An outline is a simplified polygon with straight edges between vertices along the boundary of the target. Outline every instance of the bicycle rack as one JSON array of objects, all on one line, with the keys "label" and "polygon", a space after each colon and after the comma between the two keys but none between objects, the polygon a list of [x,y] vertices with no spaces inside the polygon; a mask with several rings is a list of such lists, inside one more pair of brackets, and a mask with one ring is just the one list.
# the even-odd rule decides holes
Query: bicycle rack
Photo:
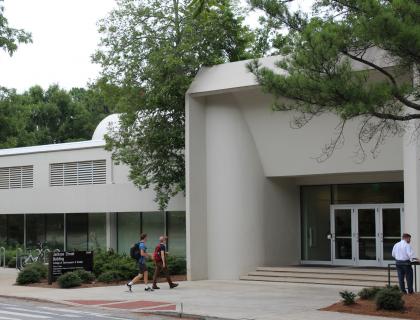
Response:
[{"label": "bicycle rack", "polygon": [[23,250],[21,248],[17,248],[16,251],[16,261],[15,266],[17,270],[21,270],[20,269],[22,265],[22,258]]},{"label": "bicycle rack", "polygon": [[2,265],[3,262],[3,268],[6,268],[6,249],[4,247],[0,247],[0,268]]},{"label": "bicycle rack", "polygon": [[49,250],[48,248],[44,250],[43,263],[46,264],[47,264],[49,260],[49,256],[51,252],[51,250]]}]

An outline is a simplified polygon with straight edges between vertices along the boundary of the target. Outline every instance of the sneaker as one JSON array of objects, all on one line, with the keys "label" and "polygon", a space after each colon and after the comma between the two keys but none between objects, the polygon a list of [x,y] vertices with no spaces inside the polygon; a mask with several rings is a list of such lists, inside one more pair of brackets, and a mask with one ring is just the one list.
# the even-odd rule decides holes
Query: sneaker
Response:
[{"label": "sneaker", "polygon": [[170,289],[177,287],[179,284],[177,283],[174,283],[170,284]]},{"label": "sneaker", "polygon": [[161,288],[159,287],[158,287],[155,283],[152,288],[152,289],[157,290]]},{"label": "sneaker", "polygon": [[132,292],[132,284],[131,286],[128,282],[126,285],[127,285],[129,292]]},{"label": "sneaker", "polygon": [[146,291],[150,292],[155,291],[150,287],[146,287],[145,290]]}]

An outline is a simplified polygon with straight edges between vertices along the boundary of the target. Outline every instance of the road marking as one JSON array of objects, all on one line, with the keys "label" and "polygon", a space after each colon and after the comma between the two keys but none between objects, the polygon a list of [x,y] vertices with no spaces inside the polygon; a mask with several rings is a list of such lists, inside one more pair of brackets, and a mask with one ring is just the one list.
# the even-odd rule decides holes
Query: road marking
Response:
[{"label": "road marking", "polygon": [[47,315],[61,316],[66,317],[77,318],[81,318],[81,316],[75,315],[64,315],[56,313],[43,311],[38,311],[34,309],[29,309],[14,307],[6,307],[6,309],[11,310],[20,311],[22,312],[35,313]]},{"label": "road marking", "polygon": [[0,320],[20,320],[17,318],[1,317],[0,315]]},{"label": "road marking", "polygon": [[43,319],[51,319],[51,317],[45,316],[37,315],[22,313],[15,312],[9,311],[0,310],[0,314],[7,314],[17,316],[30,318]]},{"label": "road marking", "polygon": [[130,320],[130,318],[125,318],[117,317],[107,314],[98,313],[90,312],[79,311],[66,309],[62,308],[42,307],[41,308],[43,309],[55,311],[59,311],[67,313],[72,313],[80,315],[87,315],[100,317],[109,319],[122,320]]}]

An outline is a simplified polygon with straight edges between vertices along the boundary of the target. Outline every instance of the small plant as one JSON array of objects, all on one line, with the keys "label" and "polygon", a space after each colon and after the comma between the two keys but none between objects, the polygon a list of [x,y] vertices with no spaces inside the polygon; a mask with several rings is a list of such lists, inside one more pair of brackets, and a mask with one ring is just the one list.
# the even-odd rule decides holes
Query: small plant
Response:
[{"label": "small plant", "polygon": [[402,293],[398,290],[392,287],[382,288],[377,294],[376,297],[376,305],[378,309],[389,310],[402,310],[404,307],[404,301],[402,298]]},{"label": "small plant", "polygon": [[339,293],[341,297],[344,304],[346,305],[350,305],[355,304],[355,302],[356,294],[352,292],[345,290]]},{"label": "small plant", "polygon": [[382,288],[376,287],[372,287],[368,288],[363,288],[358,294],[359,298],[363,300],[373,300],[377,294],[381,289]]},{"label": "small plant", "polygon": [[121,275],[118,271],[112,270],[102,273],[97,279],[97,280],[101,282],[108,283],[114,282],[122,280],[122,276]]},{"label": "small plant", "polygon": [[34,269],[26,268],[21,271],[20,271],[16,280],[16,283],[20,285],[25,285],[27,284],[40,282],[41,278],[41,276],[39,272]]},{"label": "small plant", "polygon": [[79,269],[74,272],[79,276],[83,283],[92,283],[95,279],[95,275],[91,272],[87,271],[83,269]]},{"label": "small plant", "polygon": [[59,277],[57,280],[58,283],[61,288],[70,288],[79,286],[82,284],[82,280],[81,279],[76,272],[67,272]]},{"label": "small plant", "polygon": [[46,278],[48,273],[48,269],[47,266],[41,263],[33,263],[24,267],[24,269],[29,269],[34,270],[39,273],[41,278],[44,279]]}]

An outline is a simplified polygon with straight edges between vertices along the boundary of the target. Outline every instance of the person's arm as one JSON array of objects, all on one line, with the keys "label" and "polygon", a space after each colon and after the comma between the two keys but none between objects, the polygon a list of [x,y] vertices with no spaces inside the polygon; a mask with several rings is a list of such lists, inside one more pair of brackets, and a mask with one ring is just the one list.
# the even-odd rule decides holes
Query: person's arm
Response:
[{"label": "person's arm", "polygon": [[409,257],[409,258],[411,261],[416,260],[417,260],[415,256],[414,252],[411,246],[411,245],[408,244],[406,247],[406,252]]},{"label": "person's arm", "polygon": [[161,250],[160,253],[164,269],[166,266],[166,257],[165,250],[166,252],[166,247],[162,247],[164,248],[161,247]]}]

